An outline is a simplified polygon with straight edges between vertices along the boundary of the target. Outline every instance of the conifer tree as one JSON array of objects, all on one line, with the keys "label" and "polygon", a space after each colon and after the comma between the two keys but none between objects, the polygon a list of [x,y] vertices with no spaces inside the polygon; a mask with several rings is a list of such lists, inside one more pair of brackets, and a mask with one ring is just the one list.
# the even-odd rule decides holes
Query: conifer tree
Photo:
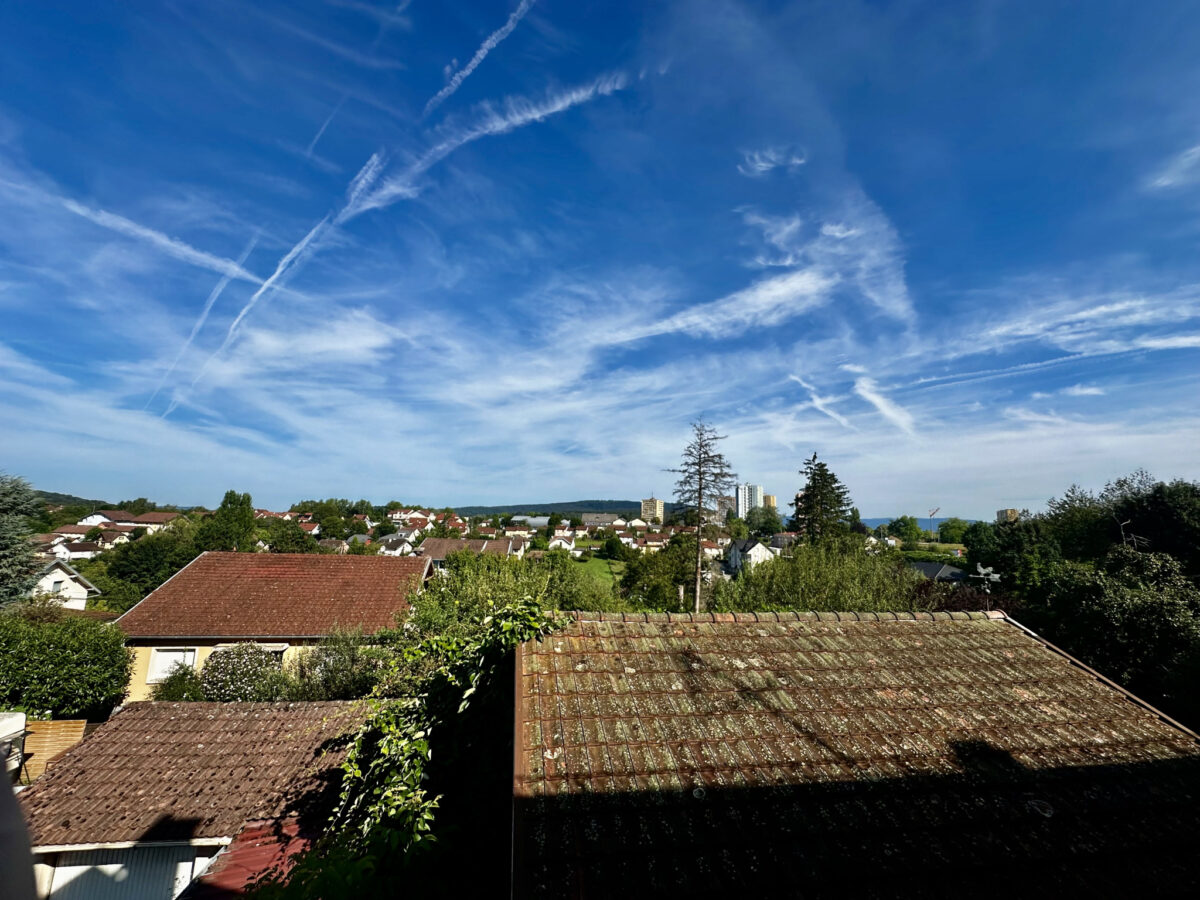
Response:
[{"label": "conifer tree", "polygon": [[692,424],[693,440],[685,447],[679,467],[665,470],[679,475],[674,496],[689,512],[695,511],[697,524],[694,609],[697,613],[701,611],[701,588],[703,565],[703,528],[705,521],[705,503],[711,503],[715,509],[717,499],[729,492],[736,481],[736,476],[725,457],[718,449],[718,442],[726,438],[701,420]]},{"label": "conifer tree", "polygon": [[816,543],[847,530],[851,507],[848,490],[824,462],[819,462],[815,452],[805,463],[799,474],[804,475],[805,483],[793,502],[794,514],[792,521],[792,530],[800,532],[807,542]]}]

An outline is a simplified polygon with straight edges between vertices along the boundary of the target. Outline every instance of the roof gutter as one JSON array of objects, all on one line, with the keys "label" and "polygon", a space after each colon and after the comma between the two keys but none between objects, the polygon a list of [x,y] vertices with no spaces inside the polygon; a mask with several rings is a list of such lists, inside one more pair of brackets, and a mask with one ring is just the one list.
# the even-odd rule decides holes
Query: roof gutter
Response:
[{"label": "roof gutter", "polygon": [[224,847],[231,843],[233,837],[211,837],[169,841],[127,841],[48,845],[37,845],[32,848],[33,853],[42,854],[65,852],[80,852],[100,850],[118,850],[142,847],[188,846],[195,847]]}]

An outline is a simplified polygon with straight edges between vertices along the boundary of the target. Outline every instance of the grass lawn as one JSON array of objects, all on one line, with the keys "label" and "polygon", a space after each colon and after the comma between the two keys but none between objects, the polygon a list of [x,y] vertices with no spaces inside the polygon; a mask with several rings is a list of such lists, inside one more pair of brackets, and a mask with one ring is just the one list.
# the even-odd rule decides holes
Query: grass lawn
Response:
[{"label": "grass lawn", "polygon": [[588,574],[607,585],[613,584],[623,573],[625,566],[624,561],[614,561],[593,557],[592,559],[576,561]]}]

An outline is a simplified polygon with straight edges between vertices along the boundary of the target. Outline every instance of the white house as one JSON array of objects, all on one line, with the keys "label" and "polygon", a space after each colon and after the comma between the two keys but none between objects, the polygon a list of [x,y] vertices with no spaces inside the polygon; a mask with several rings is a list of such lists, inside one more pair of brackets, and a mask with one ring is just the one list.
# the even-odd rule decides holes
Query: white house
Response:
[{"label": "white house", "polygon": [[33,595],[45,595],[59,600],[64,608],[79,610],[86,608],[86,601],[89,597],[99,595],[100,591],[65,561],[57,559],[48,564],[41,572],[33,591]]},{"label": "white house", "polygon": [[753,539],[733,541],[730,546],[728,559],[730,568],[736,573],[744,567],[749,567],[774,558],[769,549],[759,541]]},{"label": "white house", "polygon": [[628,528],[636,530],[644,530],[649,528],[649,523],[640,518],[633,518],[626,523]]},{"label": "white house", "polygon": [[574,555],[576,550],[575,543],[573,537],[559,537],[557,536],[548,543],[548,549],[553,550],[566,550]]}]

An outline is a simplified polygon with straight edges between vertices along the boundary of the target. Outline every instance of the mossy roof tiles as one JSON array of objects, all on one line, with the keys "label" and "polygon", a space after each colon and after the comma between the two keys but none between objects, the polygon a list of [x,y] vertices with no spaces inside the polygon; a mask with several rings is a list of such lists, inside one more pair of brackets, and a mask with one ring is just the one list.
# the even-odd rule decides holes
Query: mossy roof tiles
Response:
[{"label": "mossy roof tiles", "polygon": [[515,833],[514,884],[518,896],[587,897],[773,895],[903,896],[950,893],[1050,895],[1067,889],[1114,897],[1149,882],[1173,891],[1200,887],[1200,875],[1188,841],[1200,822],[1200,748],[1196,736],[999,613],[725,615],[580,614],[565,630],[522,647],[517,655],[514,772]]}]

